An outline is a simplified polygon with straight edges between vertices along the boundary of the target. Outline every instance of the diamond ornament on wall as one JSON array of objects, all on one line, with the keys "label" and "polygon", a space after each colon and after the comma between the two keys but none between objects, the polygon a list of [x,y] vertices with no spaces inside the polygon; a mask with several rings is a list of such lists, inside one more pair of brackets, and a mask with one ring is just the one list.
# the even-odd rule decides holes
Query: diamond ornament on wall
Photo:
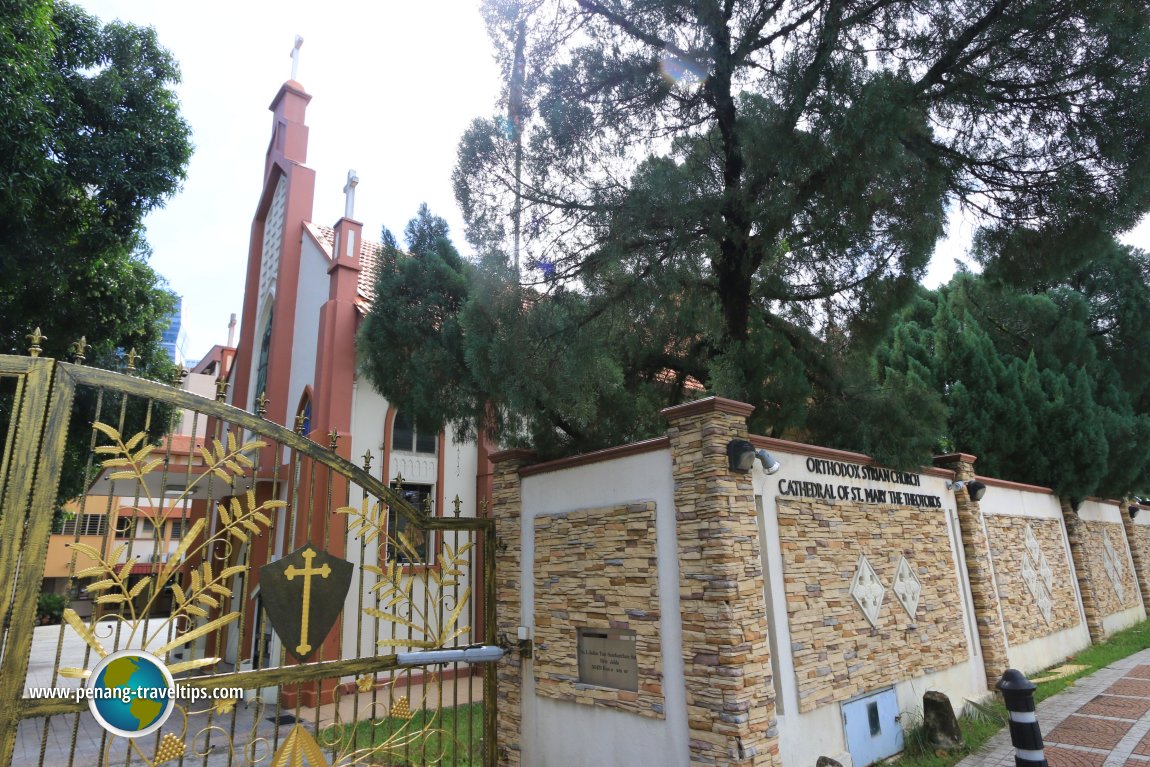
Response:
[{"label": "diamond ornament on wall", "polygon": [[1033,561],[1029,555],[1024,555],[1021,567],[1021,571],[1022,577],[1028,589],[1033,595],[1037,597],[1038,587],[1038,574],[1034,566]]},{"label": "diamond ornament on wall", "polygon": [[1025,530],[1024,540],[1026,548],[1033,561],[1037,561],[1041,553],[1041,548],[1030,524],[1028,523]]},{"label": "diamond ornament on wall", "polygon": [[1103,529],[1103,552],[1102,556],[1104,569],[1117,595],[1120,602],[1124,601],[1124,587],[1122,582],[1124,574],[1124,563],[1117,553],[1108,534],[1108,530]]},{"label": "diamond ornament on wall", "polygon": [[1044,552],[1040,552],[1038,559],[1038,574],[1047,588],[1052,594],[1053,584],[1053,572],[1049,564]]},{"label": "diamond ornament on wall", "polygon": [[1051,621],[1053,606],[1052,592],[1053,586],[1053,573],[1030,524],[1026,525],[1024,540],[1025,546],[1022,555],[1021,574],[1027,588],[1034,598],[1040,613],[1048,625]]},{"label": "diamond ornament on wall", "polygon": [[850,593],[862,611],[872,627],[876,626],[886,589],[880,582],[876,573],[864,555],[860,556],[850,589]]},{"label": "diamond ornament on wall", "polygon": [[1049,624],[1052,616],[1052,600],[1049,592],[1043,588],[1039,588],[1036,597],[1037,606],[1045,621]]},{"label": "diamond ornament on wall", "polygon": [[893,590],[897,599],[907,612],[913,622],[922,592],[922,584],[905,557],[901,557],[895,576]]}]

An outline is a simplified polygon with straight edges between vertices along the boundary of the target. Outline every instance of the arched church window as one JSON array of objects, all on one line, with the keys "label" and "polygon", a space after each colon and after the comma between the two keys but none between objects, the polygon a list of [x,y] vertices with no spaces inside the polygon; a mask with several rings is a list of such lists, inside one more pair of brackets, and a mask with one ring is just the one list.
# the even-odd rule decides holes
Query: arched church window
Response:
[{"label": "arched church window", "polygon": [[252,394],[253,397],[258,398],[260,394],[266,392],[268,362],[271,336],[272,330],[272,323],[274,307],[269,309],[265,326],[261,341],[259,359],[257,370],[256,386]]},{"label": "arched church window", "polygon": [[395,417],[392,435],[392,445],[394,450],[436,454],[437,434],[433,432],[420,432],[411,416],[400,410]]}]

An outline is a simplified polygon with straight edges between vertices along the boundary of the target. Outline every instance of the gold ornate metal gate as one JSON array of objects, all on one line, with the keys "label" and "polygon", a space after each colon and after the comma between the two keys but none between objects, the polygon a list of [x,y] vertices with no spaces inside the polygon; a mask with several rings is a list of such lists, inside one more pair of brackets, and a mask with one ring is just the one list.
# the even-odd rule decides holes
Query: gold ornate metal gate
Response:
[{"label": "gold ornate metal gate", "polygon": [[[458,499],[446,509],[416,508],[403,498],[402,477],[388,482],[370,474],[370,452],[360,469],[337,455],[335,433],[326,446],[221,402],[130,376],[39,357],[0,358],[0,765],[321,765],[494,765],[494,713],[494,635],[494,530],[490,520],[462,513]],[[80,690],[112,684],[110,656],[122,650],[144,651],[160,658],[183,697],[172,702],[165,724],[137,738],[120,737],[99,724]],[[72,600],[57,624],[41,592],[52,557],[64,564],[63,590]],[[56,512],[60,480],[79,475],[86,494],[63,514]],[[145,730],[154,706],[124,697],[133,733]],[[122,710],[99,708],[104,722],[120,721]]]}]

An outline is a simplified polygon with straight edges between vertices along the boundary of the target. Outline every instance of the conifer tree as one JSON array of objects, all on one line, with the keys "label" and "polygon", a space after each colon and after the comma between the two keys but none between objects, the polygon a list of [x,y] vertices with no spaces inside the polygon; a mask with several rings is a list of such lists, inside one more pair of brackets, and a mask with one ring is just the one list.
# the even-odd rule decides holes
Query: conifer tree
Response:
[{"label": "conifer tree", "polygon": [[[1144,365],[1141,355],[1128,356],[1126,350],[1150,348],[1150,325],[1144,322],[1150,293],[1146,252],[1111,244],[1096,260],[1067,279],[1022,290],[985,277],[963,274],[905,311],[875,355],[887,373],[928,370],[934,391],[947,410],[937,450],[960,450],[977,455],[981,473],[1052,487],[1061,495],[1080,498],[1090,495],[1117,497],[1150,491],[1150,413],[1144,405],[1145,381],[1126,372]],[[882,424],[855,420],[847,422],[864,434]],[[884,374],[875,375],[876,386],[885,385]],[[927,320],[927,305],[934,305],[934,315]]]}]

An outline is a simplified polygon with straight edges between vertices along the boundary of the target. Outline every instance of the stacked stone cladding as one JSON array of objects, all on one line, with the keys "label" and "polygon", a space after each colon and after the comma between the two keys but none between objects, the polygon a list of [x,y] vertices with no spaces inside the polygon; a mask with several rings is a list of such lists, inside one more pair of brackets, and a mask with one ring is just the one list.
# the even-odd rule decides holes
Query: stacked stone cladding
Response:
[{"label": "stacked stone cladding", "polygon": [[[1145,600],[1150,593],[1150,525],[1138,524],[1127,513],[1123,513],[1122,519],[1135,568],[1138,585]],[[1122,505],[1124,510],[1133,507],[1133,501],[1128,499]],[[1150,509],[1138,509],[1142,513],[1150,515]]]},{"label": "stacked stone cladding", "polygon": [[[956,512],[963,548],[968,581],[988,687],[992,689],[1009,665],[1005,632],[1003,627],[993,562],[980,505],[970,497],[966,489],[955,493]],[[936,457],[935,464],[955,471],[955,480],[969,482],[975,479],[974,465],[976,458],[970,454],[958,453]]]},{"label": "stacked stone cladding", "polygon": [[1092,644],[1105,640],[1105,632],[1102,621],[1102,614],[1099,609],[1096,589],[1101,588],[1103,584],[1095,579],[1089,566],[1088,541],[1088,533],[1087,529],[1068,499],[1062,498],[1060,502],[1076,577],[1078,581],[1080,598]]},{"label": "stacked stone cladding", "polygon": [[662,411],[669,423],[678,540],[684,669],[691,765],[773,765],[778,763],[778,739],[771,672],[767,614],[754,494],[750,475],[732,472],[727,466],[726,445],[733,438],[747,439],[746,418],[752,407],[716,397]]},{"label": "stacked stone cladding", "polygon": [[[969,659],[961,609],[962,595],[955,571],[950,540],[942,511],[901,506],[803,501],[779,497],[776,501],[788,614],[800,711],[805,712],[908,679],[950,668]],[[874,628],[849,592],[862,554],[887,590]],[[891,590],[901,556],[906,558],[923,587],[913,620]]]},{"label": "stacked stone cladding", "polygon": [[[514,640],[522,621],[520,601],[521,555],[521,489],[519,469],[531,462],[534,456],[527,451],[514,450],[491,455],[494,466],[492,493],[492,510],[495,521],[497,543],[495,568],[496,586],[496,635]],[[522,706],[522,660],[517,652],[511,650],[498,662],[497,677],[497,763],[504,767],[518,767],[522,764],[521,741]]]},{"label": "stacked stone cladding", "polygon": [[[664,718],[654,501],[536,517],[535,522],[535,601],[534,606],[536,694],[546,697],[608,707],[656,718]],[[632,630],[635,634],[635,650],[638,673],[638,692],[580,684],[577,648],[577,628]]]},{"label": "stacked stone cladding", "polygon": [[[1117,522],[1080,521],[1086,560],[1094,585],[1099,614],[1104,617],[1138,606],[1139,602],[1138,586],[1130,563],[1125,533],[1122,524]],[[1104,540],[1107,535],[1120,564],[1122,593],[1121,598],[1104,566]]]},{"label": "stacked stone cladding", "polygon": [[[1001,515],[987,515],[986,520],[999,596],[1008,639],[1012,647],[1077,626],[1081,622],[1076,591],[1067,559],[1061,520]],[[1026,553],[1025,532],[1028,524],[1031,528],[1053,574],[1051,619],[1048,624],[1040,611],[1036,599],[1027,586],[1022,576],[1023,560]]]}]

